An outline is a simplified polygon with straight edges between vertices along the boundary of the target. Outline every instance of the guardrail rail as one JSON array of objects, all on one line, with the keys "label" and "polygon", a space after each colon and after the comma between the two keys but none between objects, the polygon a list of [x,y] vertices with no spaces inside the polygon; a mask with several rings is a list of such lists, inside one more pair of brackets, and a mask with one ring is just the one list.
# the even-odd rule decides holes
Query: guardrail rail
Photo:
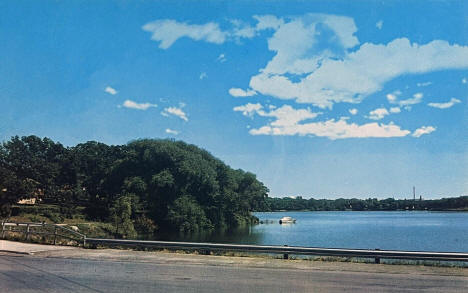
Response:
[{"label": "guardrail rail", "polygon": [[86,245],[86,235],[73,230],[64,225],[54,224],[50,224],[43,222],[39,223],[33,222],[15,222],[1,221],[1,229],[0,231],[1,239],[4,239],[7,233],[19,233],[24,234],[25,240],[29,242],[31,235],[51,236],[53,240],[53,244],[56,245],[58,239],[62,238],[75,241],[79,244]]},{"label": "guardrail rail", "polygon": [[157,241],[130,240],[113,239],[86,238],[86,243],[94,245],[136,246],[187,250],[216,251],[227,251],[248,252],[261,253],[282,254],[286,260],[290,254],[295,255],[306,255],[329,256],[346,257],[369,258],[374,258],[376,263],[380,263],[380,259],[396,259],[419,260],[448,261],[459,261],[468,262],[468,253],[446,252],[398,251],[400,250],[386,250],[350,249],[328,248],[299,247],[297,246],[278,246],[256,245],[230,244],[205,243],[183,242]]},{"label": "guardrail rail", "polygon": [[[159,241],[115,239],[89,238],[85,235],[62,225],[41,223],[27,223],[8,222],[2,221],[1,226],[1,237],[4,238],[6,232],[19,232],[25,234],[25,240],[29,240],[31,234],[46,235],[53,236],[53,243],[57,245],[57,238],[60,237],[76,241],[78,244],[95,246],[99,245],[106,246],[119,246],[150,247],[162,249],[197,250],[205,252],[216,251],[229,251],[258,253],[277,254],[283,254],[283,258],[288,259],[290,255],[310,255],[340,257],[369,258],[374,259],[377,264],[382,259],[428,260],[433,261],[455,261],[468,262],[468,253],[456,252],[436,252],[416,251],[356,249],[326,248],[291,246],[282,246],[260,245],[207,243],[185,242]],[[38,227],[42,229],[41,231],[37,230]]]}]

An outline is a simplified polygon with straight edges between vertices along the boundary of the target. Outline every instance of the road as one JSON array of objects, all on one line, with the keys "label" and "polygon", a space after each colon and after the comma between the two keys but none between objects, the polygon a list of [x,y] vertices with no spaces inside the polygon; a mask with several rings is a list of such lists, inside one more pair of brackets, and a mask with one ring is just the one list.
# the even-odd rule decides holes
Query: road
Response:
[{"label": "road", "polygon": [[1,292],[157,292],[277,292],[465,292],[468,287],[468,277],[465,269],[443,269],[436,271],[415,266],[404,266],[345,264],[319,264],[323,262],[297,262],[274,260],[266,260],[251,258],[231,258],[169,254],[153,254],[142,252],[99,252],[67,251],[59,253],[44,255],[15,255],[7,253],[0,254],[0,280]]}]

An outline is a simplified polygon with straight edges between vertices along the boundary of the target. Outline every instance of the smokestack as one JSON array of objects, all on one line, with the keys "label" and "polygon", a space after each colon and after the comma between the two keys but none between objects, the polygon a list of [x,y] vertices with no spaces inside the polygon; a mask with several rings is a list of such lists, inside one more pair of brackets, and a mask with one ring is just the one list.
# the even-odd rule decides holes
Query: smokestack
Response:
[{"label": "smokestack", "polygon": [[415,186],[413,186],[413,199],[415,202]]}]

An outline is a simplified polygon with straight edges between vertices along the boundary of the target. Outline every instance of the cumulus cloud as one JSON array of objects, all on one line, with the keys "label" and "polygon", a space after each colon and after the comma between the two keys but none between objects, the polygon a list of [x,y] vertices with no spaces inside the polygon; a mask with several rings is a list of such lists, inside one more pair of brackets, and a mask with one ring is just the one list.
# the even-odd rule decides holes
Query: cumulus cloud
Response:
[{"label": "cumulus cloud", "polygon": [[376,138],[393,137],[402,137],[408,135],[410,131],[401,129],[400,127],[391,123],[389,124],[369,123],[361,125],[354,123],[349,123],[343,119],[336,121],[332,119],[327,121],[306,123],[280,127],[270,125],[264,126],[258,129],[252,129],[248,132],[253,135],[298,135],[302,136],[307,135],[311,135],[321,137],[326,137],[333,140],[335,139],[354,138],[365,138],[372,137]]},{"label": "cumulus cloud", "polygon": [[390,109],[390,113],[400,113],[401,111],[402,110],[398,107],[391,107]]},{"label": "cumulus cloud", "polygon": [[134,101],[130,100],[125,100],[122,106],[127,108],[141,110],[146,110],[152,107],[157,107],[157,105],[156,104],[146,103],[138,103]]},{"label": "cumulus cloud", "polygon": [[253,96],[257,94],[256,92],[250,89],[245,90],[238,88],[232,88],[230,89],[229,90],[229,94],[235,97],[248,97]]},{"label": "cumulus cloud", "polygon": [[368,118],[374,120],[379,120],[390,114],[389,113],[388,110],[384,108],[379,108],[369,112],[369,114]]},{"label": "cumulus cloud", "polygon": [[241,106],[236,107],[232,110],[241,112],[245,116],[253,117],[256,114],[263,117],[272,117],[276,119],[269,125],[276,126],[283,126],[294,125],[304,120],[316,118],[320,113],[313,113],[309,108],[305,109],[295,109],[288,105],[284,105],[279,108],[275,108],[269,107],[270,111],[268,112],[264,110],[262,105],[258,103],[254,104],[248,103],[248,104]]},{"label": "cumulus cloud", "polygon": [[237,19],[231,19],[230,21],[233,25],[234,27],[230,33],[230,35],[234,37],[235,39],[246,38],[252,38],[256,35],[257,31],[256,31],[255,27],[250,26],[249,24]]},{"label": "cumulus cloud", "polygon": [[415,137],[419,138],[421,136],[425,134],[427,134],[431,133],[436,130],[436,128],[431,126],[422,126],[422,127],[417,129],[413,132],[412,136]]},{"label": "cumulus cloud", "polygon": [[173,130],[168,128],[164,131],[168,134],[174,135],[178,135],[179,133],[179,131]]},{"label": "cumulus cloud", "polygon": [[183,37],[187,37],[198,41],[202,40],[208,42],[218,44],[224,43],[228,34],[222,31],[217,23],[210,22],[202,25],[194,24],[190,24],[169,19],[164,19],[162,20],[158,20],[145,24],[142,29],[152,34],[151,39],[155,41],[159,42],[159,48],[166,49],[170,47],[174,42]]},{"label": "cumulus cloud", "polygon": [[376,26],[379,30],[382,29],[383,25],[383,21],[381,20],[377,22],[376,25]]},{"label": "cumulus cloud", "polygon": [[259,111],[264,107],[261,104],[257,103],[256,104],[248,103],[248,104],[240,106],[234,107],[233,109],[234,111],[243,112],[241,113],[245,116],[252,117]]},{"label": "cumulus cloud", "polygon": [[277,18],[276,16],[270,15],[254,15],[253,18],[257,20],[256,30],[259,31],[271,29],[276,30],[282,25],[284,24],[284,22],[282,18]]},{"label": "cumulus cloud", "polygon": [[283,99],[293,99],[300,103],[310,103],[320,107],[329,107],[338,102],[350,102],[357,103],[366,97],[382,89],[384,84],[390,80],[404,74],[420,74],[438,70],[468,68],[468,47],[453,44],[440,40],[435,40],[426,44],[411,43],[407,38],[396,39],[386,44],[365,43],[354,49],[360,43],[355,35],[357,28],[352,18],[333,15],[309,14],[301,17],[292,18],[279,25],[272,37],[268,39],[268,49],[276,54],[257,75],[251,77],[249,86],[259,93]]},{"label": "cumulus cloud", "polygon": [[417,86],[420,87],[424,87],[428,86],[432,84],[432,82],[424,82],[420,83],[417,83]]},{"label": "cumulus cloud", "polygon": [[227,61],[225,54],[221,54],[217,57],[216,61],[220,62],[221,63],[225,63],[223,62]]},{"label": "cumulus cloud", "polygon": [[346,122],[347,117],[337,120],[332,119],[324,121],[310,122],[306,121],[315,118],[322,113],[315,113],[308,109],[295,109],[288,105],[269,111],[265,111],[261,104],[248,104],[234,108],[234,111],[242,112],[246,116],[252,117],[256,115],[263,117],[275,118],[266,125],[259,128],[253,128],[248,132],[252,135],[301,135],[299,136],[309,135],[321,137],[326,137],[330,139],[354,138],[377,137],[400,137],[405,136],[411,133],[410,131],[401,129],[400,127],[391,123],[387,124],[369,123],[361,125]]},{"label": "cumulus cloud", "polygon": [[448,102],[442,103],[428,103],[428,106],[441,109],[446,109],[451,107],[458,103],[461,103],[461,101],[455,98],[450,98],[452,99]]},{"label": "cumulus cloud", "polygon": [[[337,102],[359,102],[369,95],[381,90],[386,82],[400,75],[424,73],[445,69],[459,69],[468,67],[468,47],[456,45],[451,45],[447,42],[438,40],[423,45],[415,44],[404,38],[394,40],[386,45],[380,44],[365,43],[356,50],[345,54],[340,58],[329,52],[319,52],[316,56],[302,48],[297,49],[288,45],[290,41],[291,31],[299,31],[298,40],[308,43],[314,43],[314,38],[301,31],[301,26],[297,23],[293,23],[300,28],[295,28],[288,32],[284,32],[285,37],[280,34],[289,25],[286,24],[280,28],[269,42],[269,49],[278,53],[258,75],[252,77],[250,83],[251,88],[262,94],[274,96],[283,99],[293,99],[301,103],[311,103],[320,107],[330,107]],[[293,81],[287,74],[306,74],[297,82]],[[284,66],[276,66],[279,64],[287,64]],[[285,50],[280,46],[289,47]]]},{"label": "cumulus cloud", "polygon": [[348,110],[351,115],[356,115],[358,112],[359,111],[355,108],[351,109]]},{"label": "cumulus cloud", "polygon": [[188,122],[188,118],[186,114],[181,108],[175,107],[167,107],[169,108],[165,108],[161,113],[162,115],[167,117],[171,115],[178,117],[183,120]]},{"label": "cumulus cloud", "polygon": [[110,95],[115,95],[119,92],[117,90],[109,86],[107,86],[104,91],[107,93],[112,94]]},{"label": "cumulus cloud", "polygon": [[[203,24],[192,24],[185,22],[181,22],[171,19],[161,19],[150,22],[142,26],[143,30],[151,33],[151,39],[159,43],[159,48],[163,49],[167,49],[173,45],[178,39],[186,37],[198,41],[203,41],[216,44],[221,44],[228,40],[232,40],[237,41],[242,38],[254,38],[260,31],[270,29],[276,29],[284,23],[282,19],[276,17],[271,15],[256,15],[252,17],[257,21],[256,26],[251,26],[250,24],[240,20],[234,19],[229,20],[231,28],[225,30],[221,29],[219,24],[214,22],[210,22]],[[225,57],[217,61],[223,62],[226,61]]]},{"label": "cumulus cloud", "polygon": [[392,103],[396,102],[397,98],[398,97],[394,94],[387,94],[386,97],[389,102]]},{"label": "cumulus cloud", "polygon": [[[274,32],[268,39],[268,49],[275,54],[259,72],[250,78],[249,87],[257,93],[281,99],[294,100],[299,103],[307,103],[323,108],[331,108],[333,104],[343,102],[358,103],[367,97],[381,90],[387,82],[399,76],[410,74],[420,74],[449,69],[468,69],[468,47],[441,40],[435,40],[422,44],[415,43],[406,38],[398,38],[386,43],[361,43],[356,35],[357,27],[352,17],[322,14],[306,14],[302,16],[282,18],[270,15],[256,16],[252,17],[257,21],[255,26],[236,20],[231,20],[230,26],[223,30],[218,23],[190,24],[167,19],[151,22],[143,26],[143,29],[152,33],[152,39],[159,42],[159,48],[167,49],[179,38],[186,37],[197,40],[220,44],[226,41],[235,41],[241,38],[250,38],[258,35],[261,30],[270,30]],[[418,99],[405,101],[410,104]]]},{"label": "cumulus cloud", "polygon": [[412,98],[407,99],[403,100],[398,100],[395,95],[394,98],[392,96],[390,100],[389,95],[387,95],[387,99],[388,99],[390,103],[394,104],[398,104],[400,107],[404,107],[408,109],[409,109],[411,105],[414,105],[422,102],[423,94],[424,93],[415,93]]}]

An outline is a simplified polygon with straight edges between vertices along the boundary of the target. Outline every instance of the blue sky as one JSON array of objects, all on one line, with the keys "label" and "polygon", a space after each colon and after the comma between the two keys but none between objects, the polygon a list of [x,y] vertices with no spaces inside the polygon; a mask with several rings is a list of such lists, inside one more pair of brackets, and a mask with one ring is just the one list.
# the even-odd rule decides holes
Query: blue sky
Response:
[{"label": "blue sky", "polygon": [[7,140],[14,135],[47,136],[68,146],[93,139],[110,144],[122,144],[137,138],[175,138],[201,146],[233,167],[254,172],[270,189],[270,196],[301,195],[305,197],[326,198],[351,197],[410,198],[414,184],[418,194],[426,198],[468,195],[468,124],[467,113],[468,83],[468,5],[462,1],[273,1],[75,1],[1,1],[0,7],[0,139]]}]

